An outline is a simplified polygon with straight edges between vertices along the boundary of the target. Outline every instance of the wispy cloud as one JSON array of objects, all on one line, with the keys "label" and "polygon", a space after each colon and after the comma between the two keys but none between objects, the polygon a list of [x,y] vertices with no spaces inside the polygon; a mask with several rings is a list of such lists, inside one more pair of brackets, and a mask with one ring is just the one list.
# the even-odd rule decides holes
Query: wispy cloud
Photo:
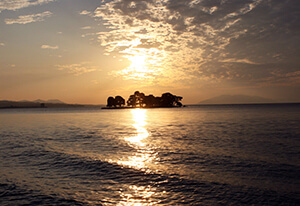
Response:
[{"label": "wispy cloud", "polygon": [[13,11],[24,8],[31,6],[38,5],[55,1],[56,0],[1,0],[0,3],[0,13],[4,10],[13,10]]},{"label": "wispy cloud", "polygon": [[57,46],[43,45],[40,47],[43,49],[50,49],[54,50],[60,48]]},{"label": "wispy cloud", "polygon": [[75,75],[76,76],[82,75],[82,74],[91,72],[96,71],[96,69],[95,67],[90,65],[90,63],[84,62],[76,64],[62,65],[56,65],[56,68],[58,68],[58,70],[63,70],[67,71],[67,72]]},{"label": "wispy cloud", "polygon": [[81,27],[82,30],[88,30],[93,28],[90,26],[84,26],[86,27]]},{"label": "wispy cloud", "polygon": [[241,59],[229,58],[231,59],[226,59],[219,61],[221,62],[236,63],[253,64],[254,65],[259,64],[259,63],[254,62],[247,59]]},{"label": "wispy cloud", "polygon": [[[275,53],[286,59],[295,57],[283,57],[285,48],[292,47],[294,51],[298,51],[295,44],[299,38],[293,30],[297,31],[297,4],[287,0],[271,0],[267,1],[255,0],[212,1],[208,0],[187,0],[183,1],[173,0],[134,0],[130,1],[124,0],[113,0],[108,2],[97,8],[94,14],[94,18],[100,18],[104,21],[108,31],[98,33],[98,39],[106,50],[106,54],[120,55],[129,59],[134,56],[142,56],[147,57],[143,66],[144,73],[137,75],[139,71],[130,67],[120,71],[113,72],[114,75],[119,75],[127,78],[138,79],[151,77],[162,82],[171,78],[175,81],[186,79],[241,79],[262,78],[266,75],[272,75],[271,68],[266,69],[261,66],[273,62],[280,61],[273,58]],[[283,33],[275,33],[277,28]],[[259,68],[263,71],[259,73],[255,68]],[[231,67],[231,63],[240,63]],[[249,67],[255,67],[252,71]],[[296,52],[291,56],[296,56]]]},{"label": "wispy cloud", "polygon": [[39,22],[44,21],[46,17],[48,17],[52,16],[52,13],[49,11],[44,11],[46,12],[36,14],[20,16],[16,19],[5,19],[5,23],[8,24],[26,24],[35,22]]},{"label": "wispy cloud", "polygon": [[92,13],[90,11],[84,10],[79,13],[81,15],[90,15]]}]

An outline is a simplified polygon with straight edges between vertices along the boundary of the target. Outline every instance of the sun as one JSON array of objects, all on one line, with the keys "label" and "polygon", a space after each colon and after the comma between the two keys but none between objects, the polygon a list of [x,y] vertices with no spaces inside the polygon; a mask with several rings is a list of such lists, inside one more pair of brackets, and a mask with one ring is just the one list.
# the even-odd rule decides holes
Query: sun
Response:
[{"label": "sun", "polygon": [[153,79],[154,77],[154,66],[153,68],[154,62],[154,57],[147,54],[142,54],[136,53],[138,54],[133,54],[124,56],[124,58],[128,59],[131,63],[129,66],[119,72],[120,73],[121,73],[124,78],[129,79],[134,79],[138,80],[143,79]]},{"label": "sun", "polygon": [[137,71],[143,71],[144,69],[144,67],[146,63],[146,56],[133,56],[128,59],[132,62],[130,66],[130,67],[135,69]]}]

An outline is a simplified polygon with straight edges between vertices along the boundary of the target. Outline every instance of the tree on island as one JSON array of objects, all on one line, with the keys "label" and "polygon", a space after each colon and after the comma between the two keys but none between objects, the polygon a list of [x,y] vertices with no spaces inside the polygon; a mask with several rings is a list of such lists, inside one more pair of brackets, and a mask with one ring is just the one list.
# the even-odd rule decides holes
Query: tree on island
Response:
[{"label": "tree on island", "polygon": [[125,105],[125,99],[124,98],[120,96],[116,96],[115,99],[115,103],[116,107],[121,107]]},{"label": "tree on island", "polygon": [[110,107],[115,106],[115,101],[114,97],[110,97],[112,96],[108,97],[107,102],[107,107]]},{"label": "tree on island", "polygon": [[156,97],[151,94],[150,95],[146,95],[143,93],[138,92],[140,91],[136,91],[132,96],[131,94],[127,102],[127,106],[132,107],[150,108],[153,107],[181,107],[183,103],[179,102],[183,99],[181,96],[177,96],[170,93],[165,93],[160,97]]},{"label": "tree on island", "polygon": [[133,107],[143,107],[145,103],[144,104],[145,100],[145,94],[143,93],[139,93],[141,92],[137,91],[132,95],[130,95],[129,99],[127,101],[127,105]]},{"label": "tree on island", "polygon": [[161,102],[161,106],[164,107],[168,107],[177,106],[181,107],[182,105],[180,101],[184,98],[183,97],[174,95],[170,93],[164,93],[163,95],[162,93]]},{"label": "tree on island", "polygon": [[121,107],[125,105],[125,100],[124,98],[120,96],[116,96],[115,98],[113,97],[108,97],[107,102],[107,107]]},{"label": "tree on island", "polygon": [[[145,94],[135,90],[134,94],[130,95],[126,103],[128,107],[137,108],[143,108],[164,107],[181,107],[183,103],[179,102],[183,99],[183,97],[174,95],[168,92],[161,95],[163,96],[159,97],[156,97],[151,94],[149,95],[145,95]],[[113,97],[108,97],[107,102],[107,107],[112,108],[112,107],[116,108],[120,108],[125,106],[125,99],[120,96],[116,96],[115,98]]]}]

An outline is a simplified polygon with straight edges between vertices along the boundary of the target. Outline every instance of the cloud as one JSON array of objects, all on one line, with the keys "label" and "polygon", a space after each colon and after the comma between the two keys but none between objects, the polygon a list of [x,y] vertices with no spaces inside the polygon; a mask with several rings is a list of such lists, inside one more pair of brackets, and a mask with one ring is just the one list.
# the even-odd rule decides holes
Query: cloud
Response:
[{"label": "cloud", "polygon": [[84,62],[82,63],[77,64],[63,65],[57,65],[55,66],[59,69],[57,70],[64,70],[68,71],[68,73],[74,74],[76,76],[82,75],[82,74],[91,72],[96,71],[96,68],[93,66],[89,65],[89,63]]},{"label": "cloud", "polygon": [[54,50],[60,48],[57,46],[43,45],[40,47],[43,49],[53,49]]},{"label": "cloud", "polygon": [[[294,72],[294,67],[286,66],[287,70],[284,69],[286,62],[296,62],[299,55],[299,30],[298,23],[300,19],[297,10],[299,3],[287,0],[233,0],[229,1],[221,0],[212,1],[207,0],[116,0],[107,2],[96,9],[94,13],[94,18],[100,18],[104,21],[108,31],[98,33],[98,38],[107,54],[120,55],[129,59],[133,56],[146,56],[146,61],[143,68],[146,72],[136,75],[140,71],[128,67],[121,71],[112,72],[125,78],[138,79],[150,77],[162,82],[171,78],[175,81],[190,79],[241,80],[259,78],[270,75],[274,75],[273,71],[280,69],[283,73]],[[272,68],[268,65],[280,65]],[[262,71],[258,73],[257,68]]]},{"label": "cloud", "polygon": [[0,3],[0,13],[4,10],[11,10],[13,11],[24,8],[31,6],[39,5],[55,1],[56,0],[1,0]]},{"label": "cloud", "polygon": [[81,15],[90,15],[92,13],[90,11],[84,10],[79,13]]},{"label": "cloud", "polygon": [[222,62],[237,63],[251,64],[255,65],[260,63],[258,63],[254,62],[247,59],[238,59],[233,58],[229,59],[225,59],[220,61]]},{"label": "cloud", "polygon": [[44,11],[46,12],[36,14],[20,16],[19,15],[18,19],[5,19],[5,23],[8,24],[26,24],[35,22],[39,22],[44,21],[46,17],[48,17],[52,16],[52,13],[49,11]]},{"label": "cloud", "polygon": [[88,30],[93,28],[90,26],[84,26],[86,27],[81,27],[82,30]]}]

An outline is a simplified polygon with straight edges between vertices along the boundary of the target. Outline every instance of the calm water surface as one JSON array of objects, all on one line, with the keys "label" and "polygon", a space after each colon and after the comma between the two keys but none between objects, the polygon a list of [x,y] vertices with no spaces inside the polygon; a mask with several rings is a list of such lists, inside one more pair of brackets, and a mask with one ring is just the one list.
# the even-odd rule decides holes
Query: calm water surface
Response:
[{"label": "calm water surface", "polygon": [[279,105],[238,105],[216,106],[191,106],[184,108],[138,109],[119,110],[81,109],[0,109],[0,205],[297,205],[300,200],[300,104],[281,104]]}]

